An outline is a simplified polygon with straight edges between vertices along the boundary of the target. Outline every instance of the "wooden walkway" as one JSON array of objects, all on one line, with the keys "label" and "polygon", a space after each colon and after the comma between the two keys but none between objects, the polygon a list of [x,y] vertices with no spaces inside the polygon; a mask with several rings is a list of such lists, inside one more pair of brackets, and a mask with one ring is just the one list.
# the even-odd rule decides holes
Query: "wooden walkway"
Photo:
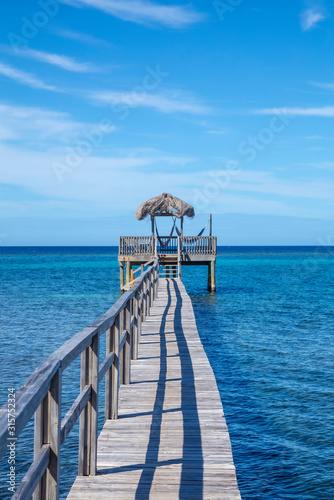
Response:
[{"label": "wooden walkway", "polygon": [[116,500],[145,499],[168,500],[177,499],[236,500],[241,498],[238,488],[233,461],[229,436],[214,375],[199,338],[191,301],[181,281],[174,279],[160,279],[158,298],[154,303],[149,316],[143,325],[138,360],[132,362],[131,385],[122,385],[120,391],[119,419],[106,422],[98,440],[97,476],[91,477],[77,477],[67,500]]}]

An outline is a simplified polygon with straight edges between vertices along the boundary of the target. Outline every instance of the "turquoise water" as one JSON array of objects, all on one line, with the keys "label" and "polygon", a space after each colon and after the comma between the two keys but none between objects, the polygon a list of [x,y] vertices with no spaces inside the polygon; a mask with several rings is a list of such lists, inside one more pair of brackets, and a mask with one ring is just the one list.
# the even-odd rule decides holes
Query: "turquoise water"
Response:
[{"label": "turquoise water", "polygon": [[[325,500],[334,499],[334,399],[333,395],[334,255],[331,249],[293,248],[231,248],[221,250],[217,263],[217,294],[209,294],[206,290],[206,269],[201,267],[183,268],[183,280],[192,299],[200,335],[216,376],[229,428],[239,484],[243,499]],[[21,249],[0,248],[1,299],[0,404],[6,402],[8,386],[18,388],[42,360],[74,334],[104,312],[119,296],[117,248],[37,248]],[[66,493],[76,474],[77,425],[62,448],[62,499]],[[17,442],[17,479],[22,477],[32,456],[32,427],[31,423]],[[63,393],[65,406],[69,407],[79,390],[77,364],[65,371]],[[9,465],[5,457],[0,463],[1,479],[0,499],[10,498],[5,480]],[[101,403],[101,427],[103,407]]]}]

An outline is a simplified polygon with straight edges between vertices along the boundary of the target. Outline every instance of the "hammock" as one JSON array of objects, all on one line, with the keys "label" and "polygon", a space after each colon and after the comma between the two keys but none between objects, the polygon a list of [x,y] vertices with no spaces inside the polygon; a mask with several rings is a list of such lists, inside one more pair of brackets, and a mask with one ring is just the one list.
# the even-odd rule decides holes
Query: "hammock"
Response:
[{"label": "hammock", "polygon": [[159,234],[156,222],[155,221],[156,231],[157,237],[161,247],[162,248],[164,249],[167,248],[172,238],[174,232],[176,220],[174,220],[174,222],[170,235],[167,240],[166,242],[163,242]]}]

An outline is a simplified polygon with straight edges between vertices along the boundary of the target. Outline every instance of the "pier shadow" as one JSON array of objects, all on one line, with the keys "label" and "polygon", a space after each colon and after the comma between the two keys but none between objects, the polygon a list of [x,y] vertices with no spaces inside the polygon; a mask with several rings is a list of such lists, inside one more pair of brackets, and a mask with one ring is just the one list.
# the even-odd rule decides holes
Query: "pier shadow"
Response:
[{"label": "pier shadow", "polygon": [[[167,286],[168,302],[162,318],[159,332],[161,345],[161,356],[159,378],[157,382],[157,391],[153,410],[149,441],[146,454],[145,462],[141,476],[136,490],[135,499],[149,498],[150,491],[152,487],[155,472],[157,468],[166,465],[181,464],[181,474],[179,492],[179,499],[186,499],[199,500],[203,498],[203,459],[200,424],[197,407],[194,373],[190,354],[183,329],[181,312],[182,308],[182,297],[175,280],[167,280]],[[174,328],[180,355],[181,369],[181,408],[176,409],[182,412],[183,424],[183,442],[182,457],[172,460],[158,462],[162,427],[163,408],[166,390],[167,374],[167,358],[166,323],[168,313],[172,304],[171,289],[171,282],[175,291],[176,297],[176,302],[174,318]]]}]

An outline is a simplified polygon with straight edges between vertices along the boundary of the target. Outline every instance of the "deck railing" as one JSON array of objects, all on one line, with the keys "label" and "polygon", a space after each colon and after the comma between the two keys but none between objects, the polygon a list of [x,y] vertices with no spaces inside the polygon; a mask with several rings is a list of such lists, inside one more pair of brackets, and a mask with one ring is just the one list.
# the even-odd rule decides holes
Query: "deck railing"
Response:
[{"label": "deck railing", "polygon": [[194,255],[217,255],[217,237],[213,236],[194,236],[196,237],[188,236],[180,237],[181,247],[181,253],[185,254]]},{"label": "deck railing", "polygon": [[[80,416],[79,439],[79,475],[96,475],[98,424],[98,404],[99,384],[105,376],[105,419],[118,419],[118,396],[120,383],[129,384],[131,380],[131,359],[137,359],[141,328],[141,324],[149,313],[153,301],[156,296],[159,271],[159,263],[157,258],[155,263],[137,279],[133,287],[119,299],[105,314],[68,341],[45,360],[35,371],[16,394],[15,439],[19,436],[31,418],[35,413],[34,436],[34,460],[12,499],[28,500],[33,495],[33,500],[55,500],[59,499],[60,448]],[[61,399],[62,373],[81,354],[81,391],[64,418],[61,421]],[[6,453],[8,442],[8,409],[7,405],[0,409],[0,458]],[[99,365],[100,336],[106,332],[106,356],[103,362]]]},{"label": "deck railing", "polygon": [[135,256],[148,255],[155,256],[178,253],[178,239],[180,242],[180,248],[181,254],[196,255],[217,255],[217,238],[214,236],[197,236],[171,237],[163,236],[159,239],[156,237],[140,237],[120,236],[119,255],[124,256]]},{"label": "deck railing", "polygon": [[127,237],[121,236],[119,244],[119,255],[156,255],[156,238],[151,236],[125,236]]}]

